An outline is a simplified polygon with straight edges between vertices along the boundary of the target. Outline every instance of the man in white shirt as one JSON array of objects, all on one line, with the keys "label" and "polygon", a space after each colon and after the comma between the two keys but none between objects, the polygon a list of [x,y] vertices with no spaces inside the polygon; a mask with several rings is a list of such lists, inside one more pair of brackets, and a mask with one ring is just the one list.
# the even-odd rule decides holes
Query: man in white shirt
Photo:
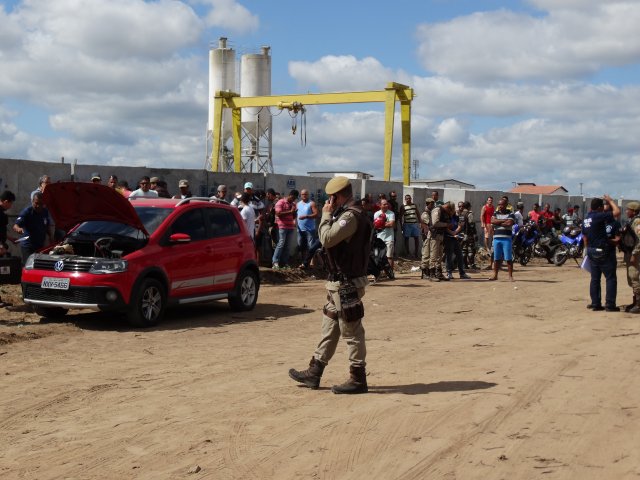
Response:
[{"label": "man in white shirt", "polygon": [[518,228],[522,228],[524,223],[524,204],[522,201],[518,201],[516,205],[516,209],[514,213],[518,227]]},{"label": "man in white shirt", "polygon": [[143,176],[139,182],[139,188],[135,190],[130,194],[128,198],[132,199],[144,197],[158,197],[158,193],[155,191],[150,189],[150,178],[147,176]]},{"label": "man in white shirt", "polygon": [[256,216],[254,208],[250,205],[250,201],[251,197],[247,192],[244,192],[239,199],[239,203],[240,213],[249,234],[254,241],[255,237],[255,228]]},{"label": "man in white shirt", "polygon": [[380,209],[374,215],[374,220],[384,213],[386,217],[386,221],[383,229],[377,232],[377,237],[384,241],[387,247],[387,257],[392,270],[394,266],[394,239],[395,221],[396,221],[394,213],[389,208],[389,202],[385,199],[380,200]]},{"label": "man in white shirt", "polygon": [[[249,194],[250,198],[249,202],[256,211],[256,215],[259,211],[264,209],[264,204],[254,193],[253,186],[252,182],[246,182],[244,185],[244,192]],[[230,205],[238,207],[240,199],[237,197],[230,202]]]}]

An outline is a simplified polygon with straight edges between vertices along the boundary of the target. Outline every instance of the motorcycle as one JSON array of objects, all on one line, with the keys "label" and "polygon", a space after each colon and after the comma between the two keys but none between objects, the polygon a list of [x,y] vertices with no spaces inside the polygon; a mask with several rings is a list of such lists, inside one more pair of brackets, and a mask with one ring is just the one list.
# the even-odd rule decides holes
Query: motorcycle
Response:
[{"label": "motorcycle", "polygon": [[534,247],[537,243],[539,236],[539,232],[534,222],[528,221],[520,228],[516,223],[513,228],[512,241],[513,261],[518,261],[522,266],[526,266],[533,254]]},{"label": "motorcycle", "polygon": [[541,222],[540,231],[542,232],[533,248],[534,254],[539,257],[546,258],[549,263],[553,263],[553,256],[558,247],[562,245],[562,242],[554,230],[550,228],[545,228],[543,222]]},{"label": "motorcycle", "polygon": [[554,252],[553,257],[553,262],[556,266],[560,266],[564,264],[568,258],[573,258],[575,262],[579,265],[579,258],[582,258],[584,249],[583,236],[580,226],[568,226],[563,229],[563,232],[560,238],[561,243]]},{"label": "motorcycle", "polygon": [[392,280],[396,277],[393,269],[390,264],[386,254],[386,243],[374,235],[372,242],[367,271],[367,275],[373,275],[377,281],[379,278],[381,273],[384,272],[389,279]]}]

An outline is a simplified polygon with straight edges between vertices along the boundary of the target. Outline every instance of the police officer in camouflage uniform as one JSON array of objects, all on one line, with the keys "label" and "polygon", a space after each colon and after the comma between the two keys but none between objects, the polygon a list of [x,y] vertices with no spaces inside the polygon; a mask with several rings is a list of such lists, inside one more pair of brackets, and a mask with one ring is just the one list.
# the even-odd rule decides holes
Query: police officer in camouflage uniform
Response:
[{"label": "police officer in camouflage uniform", "polygon": [[424,237],[421,253],[421,262],[420,266],[421,270],[421,278],[430,280],[434,274],[433,273],[430,267],[431,249],[432,242],[435,242],[431,235],[432,227],[432,221],[431,214],[435,207],[435,200],[427,197],[424,211],[421,215],[421,225],[423,232],[423,239]]},{"label": "police officer in camouflage uniform", "polygon": [[447,280],[442,271],[442,264],[444,249],[444,236],[448,228],[453,213],[453,207],[449,211],[450,204],[445,202],[442,206],[437,206],[432,210],[431,215],[432,226],[431,235],[432,242],[430,244],[430,258],[429,267],[431,275],[430,279],[433,281]]},{"label": "police officer in camouflage uniform", "polygon": [[624,252],[624,259],[627,269],[627,277],[628,285],[632,288],[633,296],[633,303],[625,307],[626,312],[637,314],[640,313],[640,241],[637,240],[640,238],[640,202],[629,202],[626,206],[626,215],[630,220],[628,228],[636,235],[636,241],[635,246],[632,251],[628,251]]},{"label": "police officer in camouflage uniform", "polygon": [[478,269],[478,267],[475,263],[475,257],[477,250],[477,233],[470,201],[465,201],[459,214],[459,222],[464,224],[462,232],[463,233],[462,250],[465,268],[472,269]]},{"label": "police officer in camouflage uniform", "polygon": [[289,374],[291,378],[313,389],[318,389],[324,369],[334,354],[341,336],[345,339],[350,363],[350,378],[344,384],[332,386],[332,391],[337,394],[349,394],[366,393],[368,389],[365,369],[366,359],[365,332],[362,323],[362,318],[346,320],[338,290],[346,281],[356,288],[358,299],[365,295],[365,287],[368,283],[366,273],[371,245],[372,224],[358,202],[353,201],[352,186],[346,177],[336,176],[328,182],[325,189],[330,198],[323,207],[321,221],[318,229],[320,242],[325,250],[329,264],[335,267],[326,284],[328,304],[324,305],[321,338],[307,370],[301,371],[290,369]]}]

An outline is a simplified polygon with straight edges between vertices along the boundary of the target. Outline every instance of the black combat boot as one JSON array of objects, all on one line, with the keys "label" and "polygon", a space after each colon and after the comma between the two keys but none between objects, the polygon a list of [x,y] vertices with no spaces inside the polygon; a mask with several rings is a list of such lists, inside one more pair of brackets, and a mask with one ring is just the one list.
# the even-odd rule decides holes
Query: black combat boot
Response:
[{"label": "black combat boot", "polygon": [[318,389],[320,382],[325,366],[326,365],[312,357],[309,364],[309,369],[302,371],[298,371],[294,369],[289,369],[289,376],[296,381],[302,383],[312,389]]},{"label": "black combat boot", "polygon": [[439,282],[440,280],[437,275],[437,273],[436,269],[431,268],[430,270],[429,268],[429,279],[430,281]]},{"label": "black combat boot", "polygon": [[633,296],[633,300],[631,304],[624,307],[624,311],[626,312],[630,312],[636,305],[637,301],[637,298],[635,294]]},{"label": "black combat boot", "polygon": [[[635,301],[635,305],[631,307],[628,311],[628,313],[636,314],[640,314],[640,298],[634,296]],[[626,312],[626,307],[625,310]]]},{"label": "black combat boot", "polygon": [[368,388],[366,378],[366,374],[365,367],[360,367],[350,366],[350,378],[344,383],[340,385],[334,385],[332,388],[333,393],[338,394],[353,394],[368,393]]},{"label": "black combat boot", "polygon": [[422,268],[421,271],[421,279],[430,279],[430,270],[426,268]]},{"label": "black combat boot", "polygon": [[448,280],[450,279],[443,275],[443,271],[441,269],[437,269],[436,271],[436,275],[437,275],[440,281],[450,281]]}]

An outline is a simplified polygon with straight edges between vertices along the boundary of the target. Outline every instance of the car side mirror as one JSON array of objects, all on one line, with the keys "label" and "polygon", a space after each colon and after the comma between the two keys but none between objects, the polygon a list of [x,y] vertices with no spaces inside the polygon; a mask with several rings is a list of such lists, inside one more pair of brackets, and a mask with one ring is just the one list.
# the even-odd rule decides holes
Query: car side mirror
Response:
[{"label": "car side mirror", "polygon": [[191,242],[191,238],[188,234],[182,233],[173,233],[169,238],[169,243],[172,244],[188,243]]}]

